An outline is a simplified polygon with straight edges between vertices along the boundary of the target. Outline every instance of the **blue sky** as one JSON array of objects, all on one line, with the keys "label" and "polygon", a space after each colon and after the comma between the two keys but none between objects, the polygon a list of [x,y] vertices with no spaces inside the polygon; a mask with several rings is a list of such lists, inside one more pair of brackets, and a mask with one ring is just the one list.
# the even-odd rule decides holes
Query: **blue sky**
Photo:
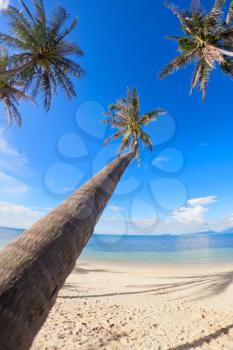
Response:
[{"label": "blue sky", "polygon": [[[233,144],[232,132],[233,126],[233,113],[232,106],[233,82],[216,69],[210,81],[206,104],[202,103],[200,94],[195,91],[192,97],[188,96],[192,70],[191,66],[162,81],[157,80],[158,71],[178,53],[175,43],[165,40],[164,36],[180,34],[179,24],[170,11],[163,6],[163,1],[121,0],[111,2],[111,7],[108,0],[72,0],[68,1],[58,1],[67,8],[72,16],[77,15],[80,23],[70,39],[77,41],[86,54],[80,61],[87,73],[84,79],[75,83],[78,97],[69,101],[61,94],[54,98],[52,108],[46,115],[43,110],[32,104],[22,104],[20,108],[23,118],[23,125],[20,129],[15,126],[4,131],[5,120],[3,111],[0,106],[0,124],[2,129],[0,139],[0,225],[19,227],[29,227],[33,222],[63,201],[73,190],[81,185],[115,156],[118,144],[102,148],[103,138],[112,132],[101,125],[102,113],[109,104],[125,94],[127,86],[137,86],[141,99],[142,112],[158,107],[166,109],[169,114],[152,125],[148,129],[155,144],[153,155],[142,153],[142,165],[139,169],[135,161],[128,169],[95,231],[99,233],[184,233],[211,229],[220,230],[233,226],[232,216],[233,212],[233,158],[232,154]],[[48,10],[59,3],[55,1],[45,1]],[[189,5],[189,1],[176,1],[177,4]],[[4,22],[0,22],[0,31],[6,30]],[[213,1],[203,1],[203,6],[208,7]]]}]

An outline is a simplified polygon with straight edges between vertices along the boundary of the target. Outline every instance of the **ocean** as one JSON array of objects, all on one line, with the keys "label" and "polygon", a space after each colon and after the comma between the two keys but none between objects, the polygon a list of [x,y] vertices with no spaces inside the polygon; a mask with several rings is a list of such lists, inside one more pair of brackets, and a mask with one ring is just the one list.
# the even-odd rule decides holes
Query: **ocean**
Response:
[{"label": "ocean", "polygon": [[[87,245],[81,256],[82,259],[91,260],[119,262],[125,263],[160,264],[171,264],[175,263],[188,264],[202,264],[225,263],[233,263],[233,233],[221,234],[202,234],[201,233],[189,235],[158,235],[154,236],[148,235],[94,235]],[[21,234],[23,230],[0,227],[0,249],[1,249]]]}]

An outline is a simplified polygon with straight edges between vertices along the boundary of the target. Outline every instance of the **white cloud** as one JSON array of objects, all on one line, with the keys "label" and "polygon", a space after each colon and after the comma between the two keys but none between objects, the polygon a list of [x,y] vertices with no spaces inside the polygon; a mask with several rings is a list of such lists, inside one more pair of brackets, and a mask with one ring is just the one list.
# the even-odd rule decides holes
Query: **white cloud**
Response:
[{"label": "white cloud", "polygon": [[169,157],[161,156],[156,158],[155,158],[152,163],[154,165],[158,165],[159,163],[159,165],[163,163],[165,163],[171,160],[170,159]]},{"label": "white cloud", "polygon": [[187,206],[180,207],[173,211],[172,215],[175,219],[181,223],[187,224],[194,223],[200,224],[204,224],[205,222],[204,214],[208,212],[209,208],[206,206],[208,206],[216,202],[217,202],[217,200],[216,196],[209,196],[205,197],[202,197],[190,199],[187,202]]},{"label": "white cloud", "polygon": [[101,218],[99,223],[95,229],[95,233],[104,234],[122,234],[120,235],[129,234],[151,234],[155,235],[168,234],[186,234],[191,233],[208,231],[209,229],[208,223],[202,222],[181,222],[177,221],[174,217],[170,217],[166,219],[160,219],[153,217],[149,217],[146,219],[141,218],[141,219],[132,220],[127,218],[123,218],[107,216],[106,215]]},{"label": "white cloud", "polygon": [[9,0],[0,0],[0,10],[4,10],[8,8],[7,7],[9,6]]},{"label": "white cloud", "polygon": [[29,187],[19,180],[0,171],[0,192],[1,194],[10,195],[10,194],[14,195],[23,194],[29,191]]},{"label": "white cloud", "polygon": [[28,228],[42,216],[46,214],[49,210],[49,208],[44,208],[40,210],[28,207],[24,205],[14,204],[17,198],[17,202],[22,198],[27,198],[32,189],[25,181],[35,174],[31,170],[27,156],[22,153],[12,146],[7,139],[8,133],[6,134],[3,129],[0,128],[0,226],[14,227],[19,228]]},{"label": "white cloud", "polygon": [[233,228],[233,214],[223,218],[219,218],[213,221],[204,220],[200,220],[200,216],[196,215],[196,221],[187,220],[186,216],[182,222],[177,220],[175,217],[170,217],[166,219],[159,219],[157,220],[153,217],[145,219],[139,219],[132,221],[126,218],[113,217],[103,216],[98,224],[95,229],[95,233],[104,234],[119,234],[123,235],[128,234],[152,234],[156,235],[167,234],[187,234],[205,232],[211,231],[216,232],[221,232],[225,230]]},{"label": "white cloud", "polygon": [[16,204],[8,202],[0,202],[0,226],[12,227],[19,228],[28,228],[44,215],[45,215],[45,212],[44,212],[37,210],[21,205]]},{"label": "white cloud", "polygon": [[116,205],[112,205],[109,207],[109,211],[110,210],[114,212],[120,212],[124,210],[124,208],[120,206]]},{"label": "white cloud", "polygon": [[190,206],[194,207],[198,205],[203,206],[209,205],[214,203],[218,201],[216,197],[217,196],[208,196],[206,197],[201,197],[188,200],[187,202]]},{"label": "white cloud", "polygon": [[208,208],[203,207],[199,205],[191,207],[181,207],[173,211],[172,216],[178,221],[182,223],[188,224],[191,223],[204,223],[204,215],[208,210]]},{"label": "white cloud", "polygon": [[28,160],[26,156],[23,154],[19,152],[11,145],[7,141],[2,130],[0,128],[0,170],[5,172],[9,172],[26,175],[30,175],[31,173]]},{"label": "white cloud", "polygon": [[[149,214],[144,205],[140,206],[145,209],[143,217],[138,217],[132,218],[115,215],[120,213],[117,206],[113,206],[114,216],[108,216],[106,215],[102,217],[98,226],[95,232],[97,233],[101,233],[144,234],[185,234],[199,232],[205,232],[211,230],[216,231],[216,232],[233,226],[233,216],[212,222],[206,220],[205,215],[209,210],[209,206],[217,201],[216,195],[204,197],[194,198],[187,201],[187,205],[176,209],[171,214],[171,215],[162,219],[151,213]],[[121,230],[119,230],[119,223],[121,226]]]},{"label": "white cloud", "polygon": [[29,191],[29,187],[20,179],[32,175],[27,157],[19,152],[11,145],[9,143],[4,136],[3,130],[0,128],[0,194],[5,196],[8,201],[10,196],[24,194]]}]

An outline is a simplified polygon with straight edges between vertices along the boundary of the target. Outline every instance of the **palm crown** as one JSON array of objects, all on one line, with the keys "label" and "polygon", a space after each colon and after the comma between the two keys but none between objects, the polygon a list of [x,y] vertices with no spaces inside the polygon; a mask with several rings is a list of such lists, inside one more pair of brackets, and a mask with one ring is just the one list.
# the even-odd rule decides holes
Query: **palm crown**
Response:
[{"label": "palm crown", "polygon": [[201,91],[204,99],[205,99],[208,84],[211,72],[215,67],[216,62],[224,72],[231,74],[232,70],[233,44],[233,28],[230,24],[232,15],[232,6],[230,9],[226,21],[223,21],[223,15],[222,8],[225,2],[224,0],[216,0],[213,7],[210,12],[206,13],[200,7],[199,1],[193,0],[189,11],[181,11],[176,7],[172,5],[167,5],[178,18],[181,24],[181,27],[185,35],[183,36],[169,36],[168,39],[172,39],[177,41],[181,54],[164,68],[159,75],[161,79],[188,64],[194,62],[196,65],[193,78],[191,84],[191,94],[194,87],[198,87]]},{"label": "palm crown", "polygon": [[[14,77],[9,76],[9,77],[2,79],[0,77],[0,100],[3,104],[5,109],[8,123],[8,125],[12,125],[14,119],[20,127],[21,124],[21,116],[19,111],[17,107],[19,100],[29,100],[32,98],[25,94],[22,90],[25,86],[24,82],[19,80]],[[3,72],[7,70],[7,66],[8,58],[6,53],[5,57],[1,57],[0,64],[0,68]]]},{"label": "palm crown", "polygon": [[106,138],[105,145],[115,139],[122,138],[121,142],[120,151],[121,152],[128,148],[135,152],[136,152],[138,160],[140,161],[139,145],[141,142],[143,146],[148,147],[152,151],[153,144],[149,134],[143,131],[143,127],[151,122],[156,120],[159,116],[166,113],[163,109],[157,109],[153,111],[145,113],[144,115],[140,115],[140,101],[138,93],[136,88],[133,88],[132,91],[128,89],[126,97],[121,99],[117,101],[117,103],[109,106],[109,111],[106,113],[107,119],[102,122],[105,124],[110,124],[117,131],[107,139]]},{"label": "palm crown", "polygon": [[45,111],[50,109],[52,95],[57,93],[57,86],[61,87],[68,97],[72,97],[76,95],[71,77],[80,78],[84,72],[78,63],[77,63],[70,58],[71,55],[82,56],[82,51],[77,44],[67,41],[66,38],[73,30],[77,23],[76,19],[67,27],[63,27],[68,17],[68,13],[63,7],[57,7],[49,21],[46,17],[43,0],[33,0],[36,11],[34,15],[23,0],[19,0],[23,9],[22,11],[10,5],[8,9],[3,12],[7,18],[9,23],[9,27],[12,34],[7,35],[0,32],[0,44],[6,45],[14,50],[18,50],[18,53],[9,58],[9,64],[10,68],[6,71],[0,69],[0,77],[17,75],[26,82],[26,88],[31,90],[34,98],[39,92],[43,97]]}]

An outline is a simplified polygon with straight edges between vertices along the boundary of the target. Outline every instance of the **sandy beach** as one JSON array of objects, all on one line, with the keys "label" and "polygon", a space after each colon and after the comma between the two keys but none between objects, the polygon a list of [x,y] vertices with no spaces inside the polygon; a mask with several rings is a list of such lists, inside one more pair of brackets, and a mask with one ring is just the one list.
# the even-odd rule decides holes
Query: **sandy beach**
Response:
[{"label": "sandy beach", "polygon": [[208,350],[223,349],[233,350],[233,266],[228,265],[214,266],[145,266],[95,263],[79,261],[60,293],[56,303],[49,316],[47,321],[35,340],[31,350],[73,350],[80,349],[84,350],[107,349],[118,350],[138,349],[171,350],[200,349]]}]

